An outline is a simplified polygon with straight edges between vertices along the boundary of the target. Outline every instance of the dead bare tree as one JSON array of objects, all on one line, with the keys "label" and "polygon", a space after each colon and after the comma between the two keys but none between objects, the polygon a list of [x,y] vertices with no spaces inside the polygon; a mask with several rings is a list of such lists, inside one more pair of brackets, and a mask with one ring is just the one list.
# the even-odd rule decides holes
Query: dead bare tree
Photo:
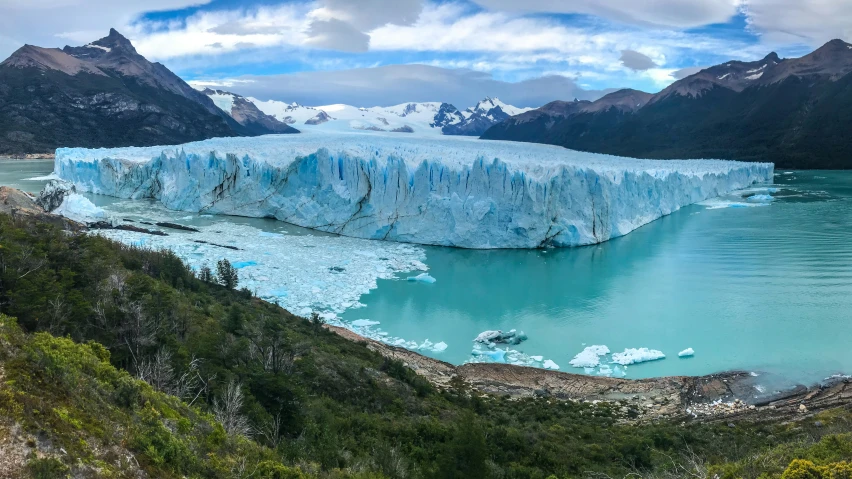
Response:
[{"label": "dead bare tree", "polygon": [[213,412],[217,421],[221,423],[228,434],[249,437],[253,434],[253,429],[250,424],[247,417],[242,414],[243,398],[242,385],[231,379],[222,397],[214,401]]},{"label": "dead bare tree", "polygon": [[201,375],[200,370],[201,360],[193,357],[187,369],[183,374],[177,375],[173,366],[172,355],[166,348],[162,348],[152,357],[146,358],[141,361],[137,370],[137,378],[146,382],[159,391],[178,397],[192,406],[201,395],[209,390],[209,383],[214,379],[215,374],[206,378]]}]

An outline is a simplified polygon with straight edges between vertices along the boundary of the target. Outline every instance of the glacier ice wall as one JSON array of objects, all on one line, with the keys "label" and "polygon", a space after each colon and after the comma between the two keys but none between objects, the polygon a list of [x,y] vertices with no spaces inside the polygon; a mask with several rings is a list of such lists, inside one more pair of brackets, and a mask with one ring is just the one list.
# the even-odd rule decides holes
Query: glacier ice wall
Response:
[{"label": "glacier ice wall", "polygon": [[577,246],[598,243],[622,235],[682,207],[758,183],[773,181],[773,164],[709,160],[640,160],[577,152],[554,146],[457,138],[398,137],[380,134],[315,133],[215,139],[173,147],[98,149],[61,148],[56,151],[55,173],[83,190],[123,198],[153,198],[176,210],[257,217],[272,217],[296,225],[353,237],[471,248],[521,248]]}]

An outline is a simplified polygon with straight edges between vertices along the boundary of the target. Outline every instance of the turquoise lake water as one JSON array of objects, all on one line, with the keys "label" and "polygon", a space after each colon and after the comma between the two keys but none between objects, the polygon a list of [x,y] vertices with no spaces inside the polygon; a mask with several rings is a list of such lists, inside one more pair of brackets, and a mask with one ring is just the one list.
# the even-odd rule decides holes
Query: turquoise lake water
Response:
[{"label": "turquoise lake water", "polygon": [[[751,204],[740,197],[724,198],[710,206],[693,205],[617,239],[595,246],[571,249],[520,251],[482,251],[424,247],[434,284],[379,279],[378,288],[360,299],[367,307],[348,311],[344,320],[370,319],[393,336],[447,343],[446,351],[427,354],[455,364],[469,360],[475,336],[486,329],[523,330],[530,339],[512,349],[554,360],[564,372],[582,372],[567,363],[587,345],[602,344],[614,352],[629,348],[647,347],[665,352],[667,359],[629,366],[627,378],[702,374],[737,369],[775,373],[787,379],[812,382],[833,374],[852,372],[852,172],[798,171],[776,176],[776,197],[769,206],[737,207]],[[21,180],[51,172],[52,161],[0,161],[0,182],[37,192],[43,183]],[[677,352],[692,347],[695,357],[678,359]],[[272,220],[233,218],[256,226]],[[96,203],[116,202],[99,196]]]}]

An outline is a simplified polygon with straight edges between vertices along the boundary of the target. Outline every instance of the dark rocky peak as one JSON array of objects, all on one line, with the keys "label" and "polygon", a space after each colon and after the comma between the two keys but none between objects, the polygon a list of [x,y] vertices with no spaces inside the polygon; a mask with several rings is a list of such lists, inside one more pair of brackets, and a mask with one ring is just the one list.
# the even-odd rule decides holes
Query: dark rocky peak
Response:
[{"label": "dark rocky peak", "polygon": [[430,126],[442,128],[451,125],[464,121],[464,118],[460,111],[453,105],[448,103],[442,103]]},{"label": "dark rocky peak", "polygon": [[56,70],[71,75],[75,75],[82,72],[100,75],[105,75],[102,71],[94,65],[90,63],[67,54],[61,50],[54,48],[44,48],[31,45],[25,45],[16,51],[8,58],[0,64],[0,66],[18,68],[36,68],[42,70]]},{"label": "dark rocky peak", "polygon": [[335,119],[331,117],[325,112],[321,110],[317,115],[310,119],[305,121],[305,124],[310,125],[318,125],[329,121]]},{"label": "dark rocky peak", "polygon": [[782,81],[792,76],[803,78],[821,77],[831,80],[836,80],[852,71],[852,45],[839,39],[830,41],[815,51],[800,58],[786,59],[779,62],[776,68],[766,74],[761,80],[766,84]]},{"label": "dark rocky peak", "polygon": [[62,50],[66,53],[80,59],[91,60],[99,60],[105,57],[116,57],[125,55],[135,57],[140,57],[130,41],[114,29],[110,29],[109,35],[86,45],[74,47],[66,45]]},{"label": "dark rocky peak", "polygon": [[653,96],[652,94],[632,89],[623,89],[606,95],[595,101],[582,107],[582,112],[587,112],[594,113],[607,111],[613,108],[626,112],[632,112],[641,108],[647,104]]}]

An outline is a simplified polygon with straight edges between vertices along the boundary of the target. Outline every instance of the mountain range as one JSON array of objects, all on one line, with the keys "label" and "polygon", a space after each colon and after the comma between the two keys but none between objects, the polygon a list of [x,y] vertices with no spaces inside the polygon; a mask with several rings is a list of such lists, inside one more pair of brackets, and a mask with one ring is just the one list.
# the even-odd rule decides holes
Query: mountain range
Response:
[{"label": "mountain range", "polygon": [[782,59],[774,52],[754,62],[733,61],[710,67],[677,81],[658,93],[651,94],[634,90],[619,90],[594,101],[557,101],[508,119],[492,127],[483,134],[482,138],[555,144],[578,150],[644,158],[719,158],[750,161],[771,161],[781,168],[852,168],[852,144],[847,133],[852,121],[852,46],[840,40],[833,40],[813,52],[800,58]]},{"label": "mountain range", "polygon": [[236,93],[206,88],[201,91],[210,97],[217,106],[243,125],[247,125],[246,118],[262,118],[267,122],[277,122],[282,125],[291,125],[300,129],[385,131],[403,133],[410,133],[479,136],[492,126],[515,115],[527,112],[531,108],[520,108],[505,104],[498,99],[487,97],[470,108],[459,110],[449,103],[431,102],[407,103],[385,107],[360,108],[351,105],[337,104],[318,106],[308,106],[274,100],[263,101],[252,97],[244,97]]},{"label": "mountain range", "polygon": [[130,42],[113,28],[106,37],[83,46],[58,49],[25,45],[0,64],[0,154],[47,153],[61,146],[102,147],[179,143],[213,137],[256,134],[219,110],[210,98],[194,89],[163,65],[150,62],[138,53]]}]

